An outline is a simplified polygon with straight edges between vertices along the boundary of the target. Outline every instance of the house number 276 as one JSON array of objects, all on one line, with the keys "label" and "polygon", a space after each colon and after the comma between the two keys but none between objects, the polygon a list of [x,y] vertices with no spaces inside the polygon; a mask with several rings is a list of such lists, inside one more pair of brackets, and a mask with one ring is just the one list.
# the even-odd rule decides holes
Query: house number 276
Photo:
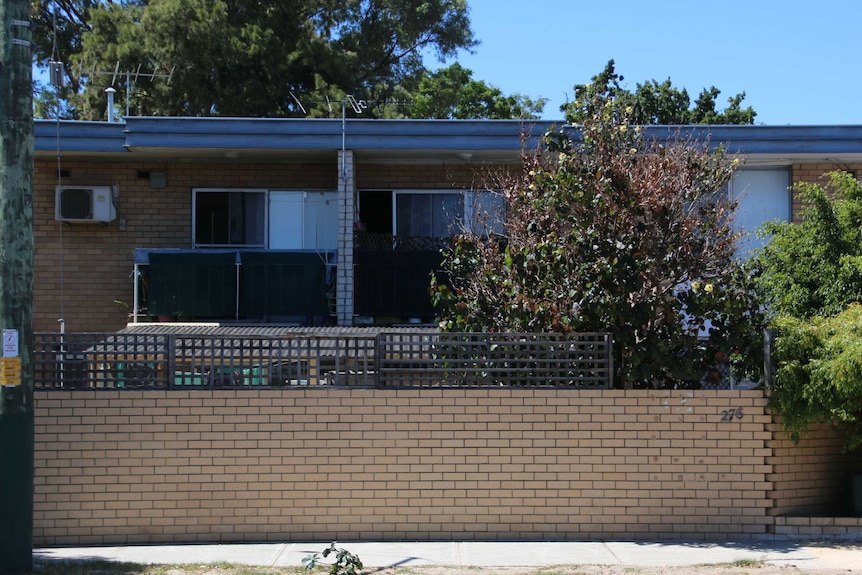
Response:
[{"label": "house number 276", "polygon": [[741,420],[744,415],[742,407],[739,407],[735,409],[730,409],[721,411],[722,416],[720,422],[731,422],[735,419]]}]

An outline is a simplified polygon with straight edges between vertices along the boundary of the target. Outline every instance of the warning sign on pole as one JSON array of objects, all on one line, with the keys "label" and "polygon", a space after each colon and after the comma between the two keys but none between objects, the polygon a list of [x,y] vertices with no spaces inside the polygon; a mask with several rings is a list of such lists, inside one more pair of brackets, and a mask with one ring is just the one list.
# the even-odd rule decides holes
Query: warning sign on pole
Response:
[{"label": "warning sign on pole", "polygon": [[2,357],[0,357],[0,385],[5,386],[17,386],[21,385],[21,359],[19,356],[19,337],[18,330],[12,329],[4,329],[2,333]]},{"label": "warning sign on pole", "polygon": [[21,357],[2,357],[0,360],[0,385],[5,386],[19,386],[21,383]]},{"label": "warning sign on pole", "polygon": [[19,343],[18,330],[12,329],[4,329],[2,333],[3,344],[2,357],[19,357]]}]

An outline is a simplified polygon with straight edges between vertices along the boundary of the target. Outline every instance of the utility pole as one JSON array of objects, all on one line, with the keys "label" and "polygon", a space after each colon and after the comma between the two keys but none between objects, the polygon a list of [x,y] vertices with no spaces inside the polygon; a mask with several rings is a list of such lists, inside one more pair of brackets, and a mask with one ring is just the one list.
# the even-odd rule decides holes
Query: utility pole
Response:
[{"label": "utility pole", "polygon": [[17,575],[32,572],[34,458],[33,357],[33,207],[32,192],[34,167],[33,103],[32,98],[32,52],[30,18],[30,0],[0,0],[0,329],[2,349],[0,356],[0,573]]}]

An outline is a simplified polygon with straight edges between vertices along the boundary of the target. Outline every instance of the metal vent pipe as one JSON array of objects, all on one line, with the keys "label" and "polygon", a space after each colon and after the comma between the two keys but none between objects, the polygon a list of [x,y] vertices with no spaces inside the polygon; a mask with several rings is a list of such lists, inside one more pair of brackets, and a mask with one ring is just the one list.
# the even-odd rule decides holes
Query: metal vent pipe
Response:
[{"label": "metal vent pipe", "polygon": [[104,90],[107,95],[107,122],[115,122],[114,100],[114,96],[116,91],[113,87],[109,87]]}]

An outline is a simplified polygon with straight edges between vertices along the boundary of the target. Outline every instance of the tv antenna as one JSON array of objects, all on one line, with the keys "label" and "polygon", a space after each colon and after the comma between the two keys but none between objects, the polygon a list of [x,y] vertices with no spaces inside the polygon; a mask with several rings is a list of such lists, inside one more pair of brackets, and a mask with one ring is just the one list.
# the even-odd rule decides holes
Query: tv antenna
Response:
[{"label": "tv antenna", "polygon": [[110,87],[114,87],[119,77],[125,77],[126,89],[126,105],[125,116],[130,116],[130,98],[136,82],[140,79],[147,79],[151,82],[157,79],[166,79],[168,84],[170,84],[175,68],[175,66],[161,73],[158,67],[151,71],[142,71],[143,65],[139,64],[136,69],[120,70],[120,61],[117,61],[113,71],[97,71],[93,69],[89,71],[82,71],[80,75],[83,78],[94,76],[111,76]]}]

